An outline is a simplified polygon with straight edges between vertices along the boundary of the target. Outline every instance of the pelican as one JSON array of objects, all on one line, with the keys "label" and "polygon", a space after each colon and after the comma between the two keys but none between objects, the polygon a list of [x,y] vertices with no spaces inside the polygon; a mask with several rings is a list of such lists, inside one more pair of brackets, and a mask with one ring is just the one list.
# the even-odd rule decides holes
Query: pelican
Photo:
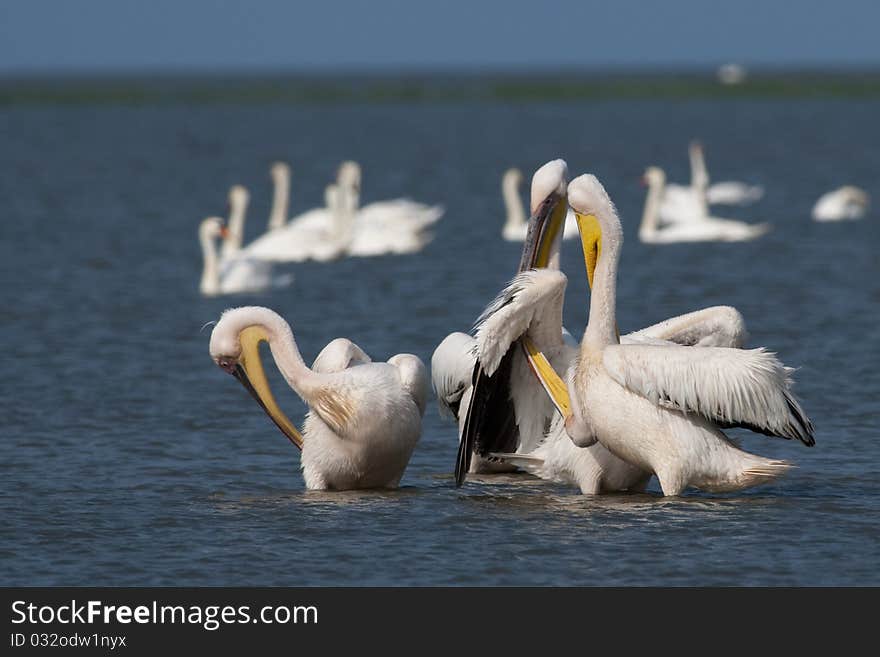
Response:
[{"label": "pelican", "polygon": [[817,201],[812,210],[812,218],[816,221],[823,222],[856,219],[862,218],[866,213],[869,206],[869,197],[866,191],[854,186],[847,185],[826,193]]},{"label": "pelican", "polygon": [[[427,378],[424,366],[417,357],[409,354],[398,354],[385,363],[372,362],[362,350],[348,340],[336,339],[321,352],[311,369],[306,365],[299,351],[289,324],[273,310],[261,307],[241,307],[225,311],[211,334],[209,352],[218,366],[238,379],[287,438],[302,451],[301,464],[306,487],[312,490],[336,490],[397,487],[419,438],[427,394]],[[259,352],[260,342],[267,342],[276,364],[287,382],[309,407],[303,430],[299,431],[280,409],[268,385]]]},{"label": "pelican", "polygon": [[[620,461],[601,446],[582,451],[572,445],[554,410],[552,386],[547,387],[550,397],[542,392],[542,384],[530,371],[548,366],[539,359],[548,359],[556,369],[567,370],[577,352],[576,344],[562,326],[562,308],[566,278],[558,271],[560,223],[566,212],[565,191],[566,165],[561,159],[548,163],[536,172],[532,186],[532,217],[518,275],[480,317],[476,339],[462,333],[451,333],[438,347],[432,358],[432,380],[442,415],[457,419],[461,441],[456,481],[462,482],[465,472],[497,471],[499,464],[483,457],[502,459],[506,465],[515,464],[541,477],[577,484],[584,493],[642,487],[649,475]],[[740,345],[746,336],[742,317],[732,307],[710,308],[662,322],[625,337],[626,342],[654,342],[671,340],[690,345],[719,344]],[[592,279],[592,264],[587,260],[588,278]],[[470,454],[476,446],[478,454]]]},{"label": "pelican", "polygon": [[700,219],[682,220],[661,225],[659,213],[665,186],[665,175],[661,168],[652,166],[645,171],[644,180],[648,187],[642,222],[639,229],[639,238],[642,242],[651,243],[695,242],[704,241],[743,241],[756,238],[766,233],[769,228],[769,223],[751,224],[739,221],[717,218],[704,215]]},{"label": "pelican", "polygon": [[340,164],[336,181],[340,191],[342,207],[350,217],[347,253],[357,256],[374,256],[389,253],[397,254],[418,252],[433,238],[426,230],[444,215],[443,206],[429,206],[404,198],[382,201],[360,206],[361,168],[356,162],[347,161]]},{"label": "pelican", "polygon": [[[506,220],[502,230],[502,237],[507,241],[524,241],[528,231],[528,223],[519,190],[523,180],[523,173],[518,168],[510,168],[502,175],[502,195],[506,212]],[[573,215],[569,211],[567,215],[562,239],[572,239],[578,235],[577,225]]]},{"label": "pelican", "polygon": [[209,217],[201,222],[198,233],[203,255],[203,269],[200,284],[200,292],[205,296],[263,291],[271,287],[282,287],[290,284],[294,278],[289,274],[276,277],[272,276],[271,265],[239,254],[223,259],[217,254],[216,239],[230,239],[230,231],[219,217]]},{"label": "pelican", "polygon": [[567,388],[571,412],[564,424],[575,445],[583,447],[599,442],[625,462],[657,475],[664,495],[678,495],[688,487],[715,492],[735,491],[771,481],[789,469],[790,463],[750,454],[736,447],[720,429],[737,426],[773,436],[801,440],[806,446],[814,446],[813,426],[791,391],[790,371],[772,354],[762,349],[745,350],[722,348],[688,349],[680,346],[620,344],[616,322],[616,281],[623,234],[616,210],[596,177],[584,174],[569,184],[569,201],[577,217],[585,255],[596,259],[587,326]]}]

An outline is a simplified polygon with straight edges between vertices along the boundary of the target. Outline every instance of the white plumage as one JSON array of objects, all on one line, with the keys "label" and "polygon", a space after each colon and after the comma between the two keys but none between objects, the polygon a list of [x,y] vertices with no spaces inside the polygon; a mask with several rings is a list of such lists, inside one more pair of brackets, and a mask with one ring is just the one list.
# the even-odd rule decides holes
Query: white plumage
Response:
[{"label": "white plumage", "polygon": [[858,219],[865,215],[869,206],[869,195],[864,190],[854,186],[848,185],[828,192],[818,199],[812,210],[812,218],[816,221],[825,222]]},{"label": "white plumage", "polygon": [[680,347],[618,344],[616,329],[616,277],[623,234],[617,214],[603,187],[592,175],[578,177],[569,187],[569,200],[582,225],[598,224],[596,251],[599,255],[591,297],[589,319],[569,386],[574,412],[567,429],[575,443],[583,447],[598,441],[618,457],[639,468],[656,474],[665,495],[677,495],[690,485],[710,491],[737,490],[771,480],[789,468],[789,463],[748,454],[732,444],[719,429],[726,426],[742,426],[765,433],[802,440],[806,445],[814,444],[812,426],[790,391],[789,371],[773,355],[760,350],[747,351],[718,348],[691,350]]},{"label": "white plumage", "polygon": [[[259,307],[243,307],[224,312],[213,331],[210,343],[210,355],[220,367],[238,377],[285,435],[302,448],[301,468],[308,489],[340,489],[397,487],[419,437],[427,393],[427,378],[424,366],[417,357],[407,354],[396,355],[386,363],[375,363],[359,348],[348,340],[335,340],[322,351],[311,370],[305,365],[288,324],[272,310]],[[259,358],[258,343],[267,341],[274,360],[287,382],[309,407],[301,436],[278,407],[270,391]]]}]

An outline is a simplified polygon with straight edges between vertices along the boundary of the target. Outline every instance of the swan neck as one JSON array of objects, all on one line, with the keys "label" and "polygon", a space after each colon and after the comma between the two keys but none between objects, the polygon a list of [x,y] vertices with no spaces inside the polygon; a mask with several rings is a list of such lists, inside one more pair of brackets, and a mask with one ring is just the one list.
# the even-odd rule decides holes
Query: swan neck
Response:
[{"label": "swan neck", "polygon": [[660,200],[663,192],[663,184],[653,179],[649,181],[644,207],[642,219],[639,230],[639,235],[641,239],[647,239],[656,234],[658,227],[658,220]]},{"label": "swan neck", "polygon": [[210,295],[219,293],[219,280],[218,259],[216,245],[214,240],[206,231],[201,231],[200,236],[200,240],[203,257],[203,269],[200,284],[200,289],[203,294]]},{"label": "swan neck", "polygon": [[221,257],[224,259],[228,258],[240,251],[243,243],[244,226],[245,222],[247,204],[238,199],[235,199],[230,201],[230,212],[228,220],[228,229],[229,233],[228,237],[224,239],[221,249]]},{"label": "swan neck", "polygon": [[290,189],[290,179],[289,174],[285,171],[278,171],[273,176],[273,198],[267,230],[275,230],[284,226],[287,220],[289,203]]},{"label": "swan neck", "polygon": [[505,178],[502,185],[502,193],[506,211],[506,226],[511,227],[519,227],[525,225],[527,220],[523,203],[519,193],[519,186],[517,180],[513,178]]}]

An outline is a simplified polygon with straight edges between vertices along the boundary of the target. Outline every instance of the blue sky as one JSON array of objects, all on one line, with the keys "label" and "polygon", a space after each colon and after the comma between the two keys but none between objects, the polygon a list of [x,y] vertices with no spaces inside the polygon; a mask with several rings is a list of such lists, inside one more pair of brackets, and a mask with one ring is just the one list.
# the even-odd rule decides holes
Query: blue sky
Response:
[{"label": "blue sky", "polygon": [[564,68],[600,69],[607,68],[650,69],[708,68],[730,60],[758,66],[799,67],[880,67],[880,45],[875,33],[880,23],[880,3],[875,0],[740,0],[732,3],[709,0],[602,0],[466,0],[255,0],[236,2],[225,0],[0,0],[0,74],[87,72],[287,71],[518,70]]}]

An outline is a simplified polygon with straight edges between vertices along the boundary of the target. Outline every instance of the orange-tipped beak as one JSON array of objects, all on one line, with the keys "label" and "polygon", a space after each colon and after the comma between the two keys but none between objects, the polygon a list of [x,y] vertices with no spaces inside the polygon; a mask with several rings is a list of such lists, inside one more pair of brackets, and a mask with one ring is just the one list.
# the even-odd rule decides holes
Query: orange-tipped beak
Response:
[{"label": "orange-tipped beak", "polygon": [[220,229],[220,234],[221,238],[226,239],[230,236],[230,232],[227,226],[222,226]]}]

